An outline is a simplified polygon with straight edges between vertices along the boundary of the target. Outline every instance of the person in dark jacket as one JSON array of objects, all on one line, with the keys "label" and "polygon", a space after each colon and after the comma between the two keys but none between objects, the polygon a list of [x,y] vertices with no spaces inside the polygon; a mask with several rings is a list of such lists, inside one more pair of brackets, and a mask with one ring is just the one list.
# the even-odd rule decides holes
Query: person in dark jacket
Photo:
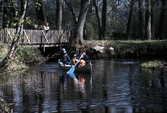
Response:
[{"label": "person in dark jacket", "polygon": [[81,56],[81,59],[86,60],[90,57],[83,51],[81,51],[80,50],[79,55],[78,54],[76,58],[79,59]]},{"label": "person in dark jacket", "polygon": [[62,58],[61,59],[64,65],[70,65],[70,60],[68,55],[65,49],[62,49]]}]

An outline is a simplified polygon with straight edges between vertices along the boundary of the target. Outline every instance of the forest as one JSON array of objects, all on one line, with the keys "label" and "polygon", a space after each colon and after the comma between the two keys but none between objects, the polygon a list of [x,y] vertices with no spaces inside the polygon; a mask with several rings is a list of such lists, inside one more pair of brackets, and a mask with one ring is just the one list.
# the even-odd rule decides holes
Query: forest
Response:
[{"label": "forest", "polygon": [[[74,38],[80,40],[80,41],[85,40],[134,40],[138,39],[143,40],[150,40],[155,39],[157,40],[166,39],[167,32],[165,28],[167,26],[165,22],[167,18],[166,7],[166,0],[17,0],[13,1],[9,0],[0,1],[0,5],[1,13],[0,23],[1,29],[10,28],[16,28],[18,24],[17,24],[24,10],[26,10],[26,14],[23,18],[24,29],[41,29],[41,25],[48,23],[50,29],[64,30],[66,29],[70,30],[74,32]],[[24,8],[25,3],[28,5]]]},{"label": "forest", "polygon": [[[145,41],[156,40],[165,40],[167,33],[165,28],[167,24],[165,22],[167,18],[166,7],[166,0],[101,0],[41,0],[4,0],[0,2],[0,29],[15,28],[16,30],[15,34],[12,35],[13,39],[9,50],[7,54],[4,58],[0,63],[0,68],[9,66],[8,61],[14,57],[19,45],[19,40],[21,37],[24,29],[39,29],[50,30],[70,30],[74,34],[71,40],[72,44],[82,44],[84,40],[96,40],[100,41],[107,40],[141,40]],[[128,49],[128,52],[133,53],[135,53],[131,51],[137,51]],[[164,53],[164,49],[161,49],[163,53]],[[151,45],[147,50],[150,50]],[[117,51],[121,51],[119,48]],[[156,48],[159,50],[159,47]],[[162,47],[166,47],[165,45]],[[122,48],[125,49],[125,47]],[[137,54],[138,57],[138,51]],[[126,53],[124,54],[130,54]]]}]

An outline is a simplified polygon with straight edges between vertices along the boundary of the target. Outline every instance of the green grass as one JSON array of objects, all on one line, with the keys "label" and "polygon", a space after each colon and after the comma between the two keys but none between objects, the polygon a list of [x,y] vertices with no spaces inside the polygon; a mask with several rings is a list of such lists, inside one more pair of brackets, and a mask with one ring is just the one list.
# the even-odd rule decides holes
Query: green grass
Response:
[{"label": "green grass", "polygon": [[149,61],[145,62],[140,65],[141,67],[146,68],[154,69],[161,68],[163,64],[162,65],[162,61],[158,60],[152,60],[154,61]]},{"label": "green grass", "polygon": [[[27,63],[28,64],[43,62],[45,61],[44,57],[41,55],[40,51],[36,48],[29,47],[23,46],[19,46],[19,47],[14,58],[10,59],[9,64],[9,65],[6,70],[2,70],[5,71],[10,71],[8,72],[13,71],[27,69],[28,67]],[[0,43],[0,53],[1,51],[0,57],[0,61],[4,59],[8,52],[9,48],[9,46],[5,44]]]}]

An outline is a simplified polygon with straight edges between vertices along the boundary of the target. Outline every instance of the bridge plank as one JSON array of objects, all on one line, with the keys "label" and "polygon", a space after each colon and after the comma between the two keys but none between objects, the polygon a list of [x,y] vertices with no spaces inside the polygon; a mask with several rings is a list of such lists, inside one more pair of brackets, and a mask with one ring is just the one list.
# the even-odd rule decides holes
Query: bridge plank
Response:
[{"label": "bridge plank", "polygon": [[[48,45],[67,43],[69,42],[71,35],[70,31],[66,30],[50,30],[46,33],[45,34],[43,30],[33,30],[25,29],[24,28],[23,33],[21,40],[19,42],[20,44],[25,45],[29,44],[30,45]],[[14,37],[15,31],[17,30],[13,29],[10,29],[11,28],[7,29],[4,29],[0,30],[1,35],[0,40],[1,41],[4,43],[11,43],[11,41]]]}]

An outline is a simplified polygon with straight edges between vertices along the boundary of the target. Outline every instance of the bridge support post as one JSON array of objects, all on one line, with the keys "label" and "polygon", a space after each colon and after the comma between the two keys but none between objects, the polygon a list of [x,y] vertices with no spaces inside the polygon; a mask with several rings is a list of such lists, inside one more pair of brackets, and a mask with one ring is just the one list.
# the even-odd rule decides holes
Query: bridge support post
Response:
[{"label": "bridge support post", "polygon": [[45,52],[45,45],[43,43],[43,52]]},{"label": "bridge support post", "polygon": [[45,51],[45,44],[43,44],[43,39],[42,41],[43,37],[42,35],[40,39],[41,39],[40,49],[41,49],[44,54]]}]

